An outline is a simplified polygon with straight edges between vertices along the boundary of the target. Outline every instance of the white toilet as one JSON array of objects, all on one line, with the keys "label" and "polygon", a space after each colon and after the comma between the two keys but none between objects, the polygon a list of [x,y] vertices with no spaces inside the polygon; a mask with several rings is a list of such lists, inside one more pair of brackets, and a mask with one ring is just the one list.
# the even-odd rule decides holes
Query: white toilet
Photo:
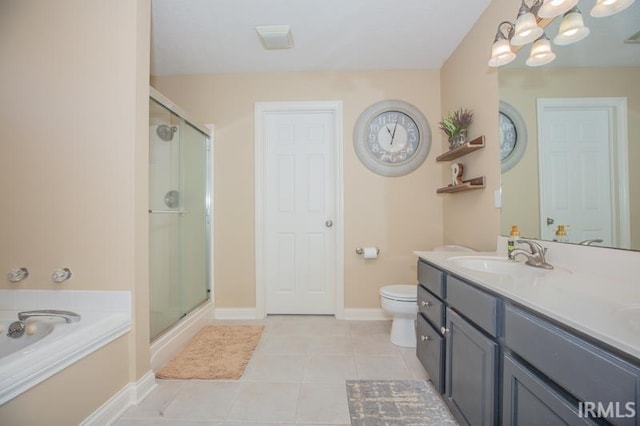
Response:
[{"label": "white toilet", "polygon": [[417,285],[391,285],[380,288],[381,303],[382,309],[393,318],[390,340],[394,344],[398,346],[411,348],[416,347],[415,323],[418,311],[417,302]]}]

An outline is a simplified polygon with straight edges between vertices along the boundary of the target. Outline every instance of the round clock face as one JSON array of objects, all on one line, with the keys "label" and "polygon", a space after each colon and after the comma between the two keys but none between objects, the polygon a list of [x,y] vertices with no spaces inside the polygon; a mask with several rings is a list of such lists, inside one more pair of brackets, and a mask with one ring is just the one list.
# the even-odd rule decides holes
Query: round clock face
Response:
[{"label": "round clock face", "polygon": [[515,148],[517,139],[517,131],[515,125],[511,119],[504,113],[500,112],[499,115],[500,143],[500,157],[502,161],[509,156]]},{"label": "round clock face", "polygon": [[418,109],[403,101],[391,100],[376,103],[365,110],[358,119],[354,131],[354,146],[356,153],[363,164],[368,168],[378,174],[385,176],[401,176],[409,173],[421,165],[427,157],[430,149],[431,135],[427,120]]},{"label": "round clock face", "polygon": [[376,116],[369,124],[367,131],[367,142],[369,150],[380,162],[385,163],[392,164],[404,161],[415,153],[418,148],[420,137],[418,127],[413,119],[408,115],[398,111],[386,111]]},{"label": "round clock face", "polygon": [[500,101],[499,112],[500,154],[502,174],[515,166],[521,159],[525,153],[527,141],[527,132],[524,119],[514,107],[504,101]]}]

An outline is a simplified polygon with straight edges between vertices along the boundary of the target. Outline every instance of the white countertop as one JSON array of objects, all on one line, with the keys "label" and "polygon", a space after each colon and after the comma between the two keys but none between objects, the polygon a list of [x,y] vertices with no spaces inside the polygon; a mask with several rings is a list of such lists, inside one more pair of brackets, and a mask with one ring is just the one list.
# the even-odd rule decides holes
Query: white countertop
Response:
[{"label": "white countertop", "polygon": [[468,280],[596,339],[632,356],[640,364],[640,286],[638,275],[614,273],[615,279],[606,274],[607,265],[605,260],[602,274],[571,265],[550,262],[555,266],[555,270],[546,270],[530,267],[535,273],[535,277],[524,278],[475,271],[457,266],[450,258],[462,256],[496,256],[505,257],[504,253],[488,252],[459,252],[415,251],[415,255],[436,266]]}]

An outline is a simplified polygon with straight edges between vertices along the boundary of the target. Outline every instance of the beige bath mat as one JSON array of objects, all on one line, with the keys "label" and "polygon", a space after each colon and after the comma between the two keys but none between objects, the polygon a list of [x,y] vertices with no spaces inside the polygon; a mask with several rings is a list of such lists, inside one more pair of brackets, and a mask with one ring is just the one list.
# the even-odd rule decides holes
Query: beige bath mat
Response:
[{"label": "beige bath mat", "polygon": [[260,338],[263,326],[241,325],[214,325],[207,326],[200,330],[184,350],[156,373],[156,377],[164,379],[224,379],[231,380],[240,378]]}]

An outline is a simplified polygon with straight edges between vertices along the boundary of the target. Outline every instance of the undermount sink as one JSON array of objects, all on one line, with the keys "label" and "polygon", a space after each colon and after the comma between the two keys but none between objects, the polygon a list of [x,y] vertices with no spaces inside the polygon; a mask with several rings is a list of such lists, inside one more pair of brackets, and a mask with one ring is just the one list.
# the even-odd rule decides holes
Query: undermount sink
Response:
[{"label": "undermount sink", "polygon": [[521,261],[511,261],[504,257],[494,256],[456,256],[448,259],[448,262],[453,266],[466,269],[471,271],[480,272],[491,274],[498,276],[506,276],[517,279],[535,279],[546,278],[551,276],[566,275],[572,274],[571,271],[563,267],[556,266],[552,269],[539,268],[527,265]]},{"label": "undermount sink", "polygon": [[475,271],[503,275],[528,275],[530,271],[526,270],[530,267],[518,262],[514,262],[502,257],[482,256],[460,256],[450,258],[449,262],[458,267]]}]

